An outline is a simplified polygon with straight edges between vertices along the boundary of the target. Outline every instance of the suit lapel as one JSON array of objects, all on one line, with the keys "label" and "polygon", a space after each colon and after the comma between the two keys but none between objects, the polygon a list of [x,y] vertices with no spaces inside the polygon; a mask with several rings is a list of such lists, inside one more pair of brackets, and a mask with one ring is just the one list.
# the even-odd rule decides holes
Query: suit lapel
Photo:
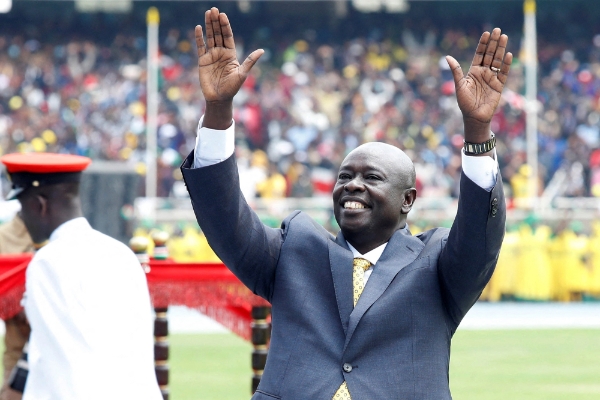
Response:
[{"label": "suit lapel", "polygon": [[343,236],[340,231],[335,241],[328,241],[329,257],[335,291],[336,299],[343,328],[345,333],[347,333],[349,318],[353,308],[353,285],[352,280],[353,254],[349,249]]},{"label": "suit lapel", "polygon": [[388,243],[382,255],[373,269],[373,271],[357,304],[350,314],[348,328],[346,332],[346,341],[344,347],[345,350],[358,324],[365,313],[384,292],[398,273],[408,265],[414,261],[424,247],[423,243],[418,238],[414,237],[406,230],[399,230],[392,237]]}]

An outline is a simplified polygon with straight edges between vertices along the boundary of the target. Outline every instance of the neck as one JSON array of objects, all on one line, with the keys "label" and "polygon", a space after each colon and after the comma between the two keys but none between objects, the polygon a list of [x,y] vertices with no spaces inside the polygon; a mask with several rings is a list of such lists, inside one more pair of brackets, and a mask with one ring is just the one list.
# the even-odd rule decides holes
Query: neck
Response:
[{"label": "neck", "polygon": [[356,250],[362,254],[364,254],[388,242],[395,232],[406,227],[406,220],[402,219],[394,231],[383,235],[381,231],[373,232],[347,232],[341,231],[344,237]]},{"label": "neck", "polygon": [[43,240],[48,240],[52,233],[60,226],[65,223],[69,221],[84,216],[80,208],[76,207],[77,208],[73,208],[65,210],[53,218],[46,231],[46,236]]},{"label": "neck", "polygon": [[34,248],[36,251],[40,249],[45,246],[48,242],[48,240],[46,240],[40,243],[36,242],[33,244]]},{"label": "neck", "polygon": [[350,243],[359,253],[363,254],[363,255],[380,246],[388,242],[390,240],[382,241],[384,242],[372,243],[358,243],[354,242],[349,239],[348,238],[348,243]]}]

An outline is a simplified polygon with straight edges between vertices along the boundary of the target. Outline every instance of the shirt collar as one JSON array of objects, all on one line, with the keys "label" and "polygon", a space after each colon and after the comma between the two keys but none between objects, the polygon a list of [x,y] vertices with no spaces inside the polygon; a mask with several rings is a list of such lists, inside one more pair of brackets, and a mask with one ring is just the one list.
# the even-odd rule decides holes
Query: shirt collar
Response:
[{"label": "shirt collar", "polygon": [[76,231],[82,229],[89,228],[91,227],[85,217],[79,217],[65,222],[59,226],[54,230],[50,236],[49,241],[53,241],[57,239],[62,235],[70,231],[74,230]]},{"label": "shirt collar", "polygon": [[348,242],[347,243],[353,254],[354,258],[363,258],[369,261],[372,265],[376,264],[381,256],[387,245],[387,242],[374,249],[370,251],[365,254],[362,254],[357,250]]}]

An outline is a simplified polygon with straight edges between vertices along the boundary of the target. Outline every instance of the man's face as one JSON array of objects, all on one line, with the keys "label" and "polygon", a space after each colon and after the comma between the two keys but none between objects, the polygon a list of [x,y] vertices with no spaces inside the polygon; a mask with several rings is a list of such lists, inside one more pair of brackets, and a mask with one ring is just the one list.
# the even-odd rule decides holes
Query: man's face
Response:
[{"label": "man's face", "polygon": [[385,243],[397,229],[404,225],[404,218],[401,212],[407,213],[405,205],[403,209],[408,179],[404,176],[406,172],[399,164],[397,159],[386,151],[378,151],[378,147],[360,147],[347,156],[340,168],[337,181],[333,191],[333,204],[335,217],[346,239],[353,243],[352,239],[360,236],[361,241],[365,240],[375,243]]}]

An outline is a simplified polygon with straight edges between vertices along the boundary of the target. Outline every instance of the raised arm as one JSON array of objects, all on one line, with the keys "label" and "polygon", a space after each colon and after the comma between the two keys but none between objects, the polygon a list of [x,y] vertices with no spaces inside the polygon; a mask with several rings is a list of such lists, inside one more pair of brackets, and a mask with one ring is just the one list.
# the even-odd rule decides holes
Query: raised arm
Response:
[{"label": "raised arm", "polygon": [[237,59],[232,29],[226,14],[214,7],[205,12],[206,37],[204,37],[202,28],[199,24],[195,29],[195,34],[198,53],[199,79],[201,87],[206,103],[206,109],[202,126],[217,130],[226,130],[232,123],[232,101],[246,79],[250,70],[264,52],[262,49],[256,50],[247,57],[241,65]]},{"label": "raised arm", "polygon": [[[457,325],[477,299],[490,278],[494,270],[504,234],[505,222],[505,204],[501,179],[495,178],[496,184],[489,191],[479,186],[463,173],[461,179],[461,187],[458,211],[447,241],[440,256],[438,271],[445,301],[452,318]],[[465,127],[465,141],[472,143],[482,143],[491,138],[490,122],[497,107],[505,84],[512,60],[512,53],[505,53],[508,37],[501,34],[501,29],[495,28],[492,33],[486,32],[482,35],[468,73],[464,75],[460,66],[454,58],[447,56],[447,60],[452,70],[457,94],[457,100],[463,116]],[[479,155],[480,156],[493,156],[493,150]],[[465,163],[474,159],[465,159]],[[496,167],[495,160],[491,165]]]},{"label": "raised arm", "polygon": [[232,100],[245,80],[251,68],[262,54],[262,50],[254,51],[241,65],[237,60],[232,30],[226,15],[213,8],[205,13],[206,29],[206,39],[200,26],[195,29],[199,58],[199,80],[206,102],[206,109],[195,152],[203,153],[201,158],[206,161],[196,166],[194,151],[186,158],[181,168],[197,220],[213,250],[241,281],[257,294],[270,300],[279,253],[284,237],[284,230],[267,228],[247,204],[240,190],[238,172],[233,151],[223,157],[226,152],[219,148],[230,139],[233,146],[233,136],[227,134],[232,123]]}]

